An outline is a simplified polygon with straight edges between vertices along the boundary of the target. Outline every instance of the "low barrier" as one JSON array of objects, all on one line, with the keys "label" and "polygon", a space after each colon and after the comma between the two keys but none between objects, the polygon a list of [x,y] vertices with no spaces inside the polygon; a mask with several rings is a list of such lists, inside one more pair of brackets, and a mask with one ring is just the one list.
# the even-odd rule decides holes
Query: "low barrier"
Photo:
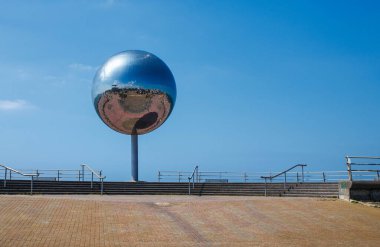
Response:
[{"label": "low barrier", "polygon": [[33,182],[36,181],[76,181],[91,181],[91,189],[93,186],[94,178],[97,178],[101,184],[100,192],[103,194],[103,182],[106,177],[102,175],[102,171],[96,171],[87,165],[85,164],[81,164],[81,169],[50,169],[22,170],[17,170],[8,166],[0,164],[0,177],[3,181],[3,187],[6,188],[7,186],[7,181],[18,180],[31,180],[30,193],[33,194]]},{"label": "low barrier", "polygon": [[[212,180],[220,180],[237,183],[237,182],[248,183],[261,183],[265,180],[261,177],[270,177],[281,172],[255,172],[251,173],[243,172],[242,173],[221,171],[222,172],[210,171],[199,171],[195,178],[195,182],[206,182]],[[337,182],[343,180],[348,180],[348,176],[347,171],[341,170],[343,171],[304,171],[303,176],[304,182]],[[158,171],[158,177],[157,175],[158,182],[188,182],[188,177],[192,176],[192,172],[180,171]],[[287,173],[287,182],[295,182],[300,181],[302,175],[302,171],[295,172],[291,171]],[[359,171],[356,175],[357,179],[372,180],[377,179],[377,176],[374,174],[370,175],[364,172],[361,174]],[[272,182],[282,182],[284,179],[284,177],[277,177],[272,179]]]}]

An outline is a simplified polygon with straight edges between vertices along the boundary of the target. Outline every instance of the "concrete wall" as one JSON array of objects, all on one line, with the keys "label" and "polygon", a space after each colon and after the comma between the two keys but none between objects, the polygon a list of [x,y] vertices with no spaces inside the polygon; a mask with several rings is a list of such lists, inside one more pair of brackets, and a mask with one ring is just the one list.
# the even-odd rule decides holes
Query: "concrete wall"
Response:
[{"label": "concrete wall", "polygon": [[361,201],[380,201],[380,181],[341,181],[339,184],[339,197],[340,199],[349,200],[349,199]]}]

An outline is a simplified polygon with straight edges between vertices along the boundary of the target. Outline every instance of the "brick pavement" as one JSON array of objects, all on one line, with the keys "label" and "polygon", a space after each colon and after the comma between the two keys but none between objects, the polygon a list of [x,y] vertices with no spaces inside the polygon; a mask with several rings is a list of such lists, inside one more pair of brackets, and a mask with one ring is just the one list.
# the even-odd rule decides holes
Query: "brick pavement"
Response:
[{"label": "brick pavement", "polygon": [[150,196],[28,196],[15,196],[1,195],[0,200],[0,246],[115,246],[380,246],[380,209],[338,200],[303,198],[226,197]]}]

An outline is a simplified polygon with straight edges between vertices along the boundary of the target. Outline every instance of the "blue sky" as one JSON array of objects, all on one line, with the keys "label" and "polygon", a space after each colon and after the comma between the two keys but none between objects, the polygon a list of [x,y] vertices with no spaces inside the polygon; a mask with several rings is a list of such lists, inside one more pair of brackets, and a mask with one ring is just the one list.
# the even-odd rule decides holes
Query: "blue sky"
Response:
[{"label": "blue sky", "polygon": [[177,84],[177,100],[173,113],[163,126],[151,133],[140,137],[140,180],[154,180],[158,170],[191,170],[198,164],[201,170],[249,172],[262,171],[278,171],[297,163],[308,163],[310,170],[345,170],[344,155],[380,155],[380,96],[380,4],[376,1],[0,1],[0,162],[20,169],[35,168],[76,168],[83,162],[103,170],[110,180],[130,180],[130,138],[113,131],[103,124],[96,114],[91,101],[91,85],[96,69],[110,56],[123,50],[136,49],[149,51],[163,59],[172,70]]}]

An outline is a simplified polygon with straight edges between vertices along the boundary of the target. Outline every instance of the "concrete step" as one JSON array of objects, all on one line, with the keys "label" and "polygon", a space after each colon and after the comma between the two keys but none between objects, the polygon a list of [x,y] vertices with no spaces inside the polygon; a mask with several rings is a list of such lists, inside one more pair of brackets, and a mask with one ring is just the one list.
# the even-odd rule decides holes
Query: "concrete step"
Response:
[{"label": "concrete step", "polygon": [[[293,183],[288,183],[284,189],[284,183],[269,183],[265,185],[264,183],[195,183],[193,189],[191,183],[191,193],[194,195],[236,195],[259,196],[263,196],[266,187],[268,196],[336,196],[338,193],[338,187],[337,183],[303,183],[299,184]],[[161,195],[170,194],[187,195],[189,183],[170,183],[148,182],[104,182],[104,194],[136,195],[149,194]],[[35,194],[100,194],[100,182],[94,182],[91,190],[91,182],[65,181],[34,181],[33,185]],[[0,194],[30,194],[30,180],[17,180],[7,181],[7,187],[3,188],[3,181],[0,180]]]},{"label": "concrete step", "polygon": [[339,195],[329,194],[284,194],[280,196],[285,197],[316,197],[333,198],[337,198],[338,196]]}]

